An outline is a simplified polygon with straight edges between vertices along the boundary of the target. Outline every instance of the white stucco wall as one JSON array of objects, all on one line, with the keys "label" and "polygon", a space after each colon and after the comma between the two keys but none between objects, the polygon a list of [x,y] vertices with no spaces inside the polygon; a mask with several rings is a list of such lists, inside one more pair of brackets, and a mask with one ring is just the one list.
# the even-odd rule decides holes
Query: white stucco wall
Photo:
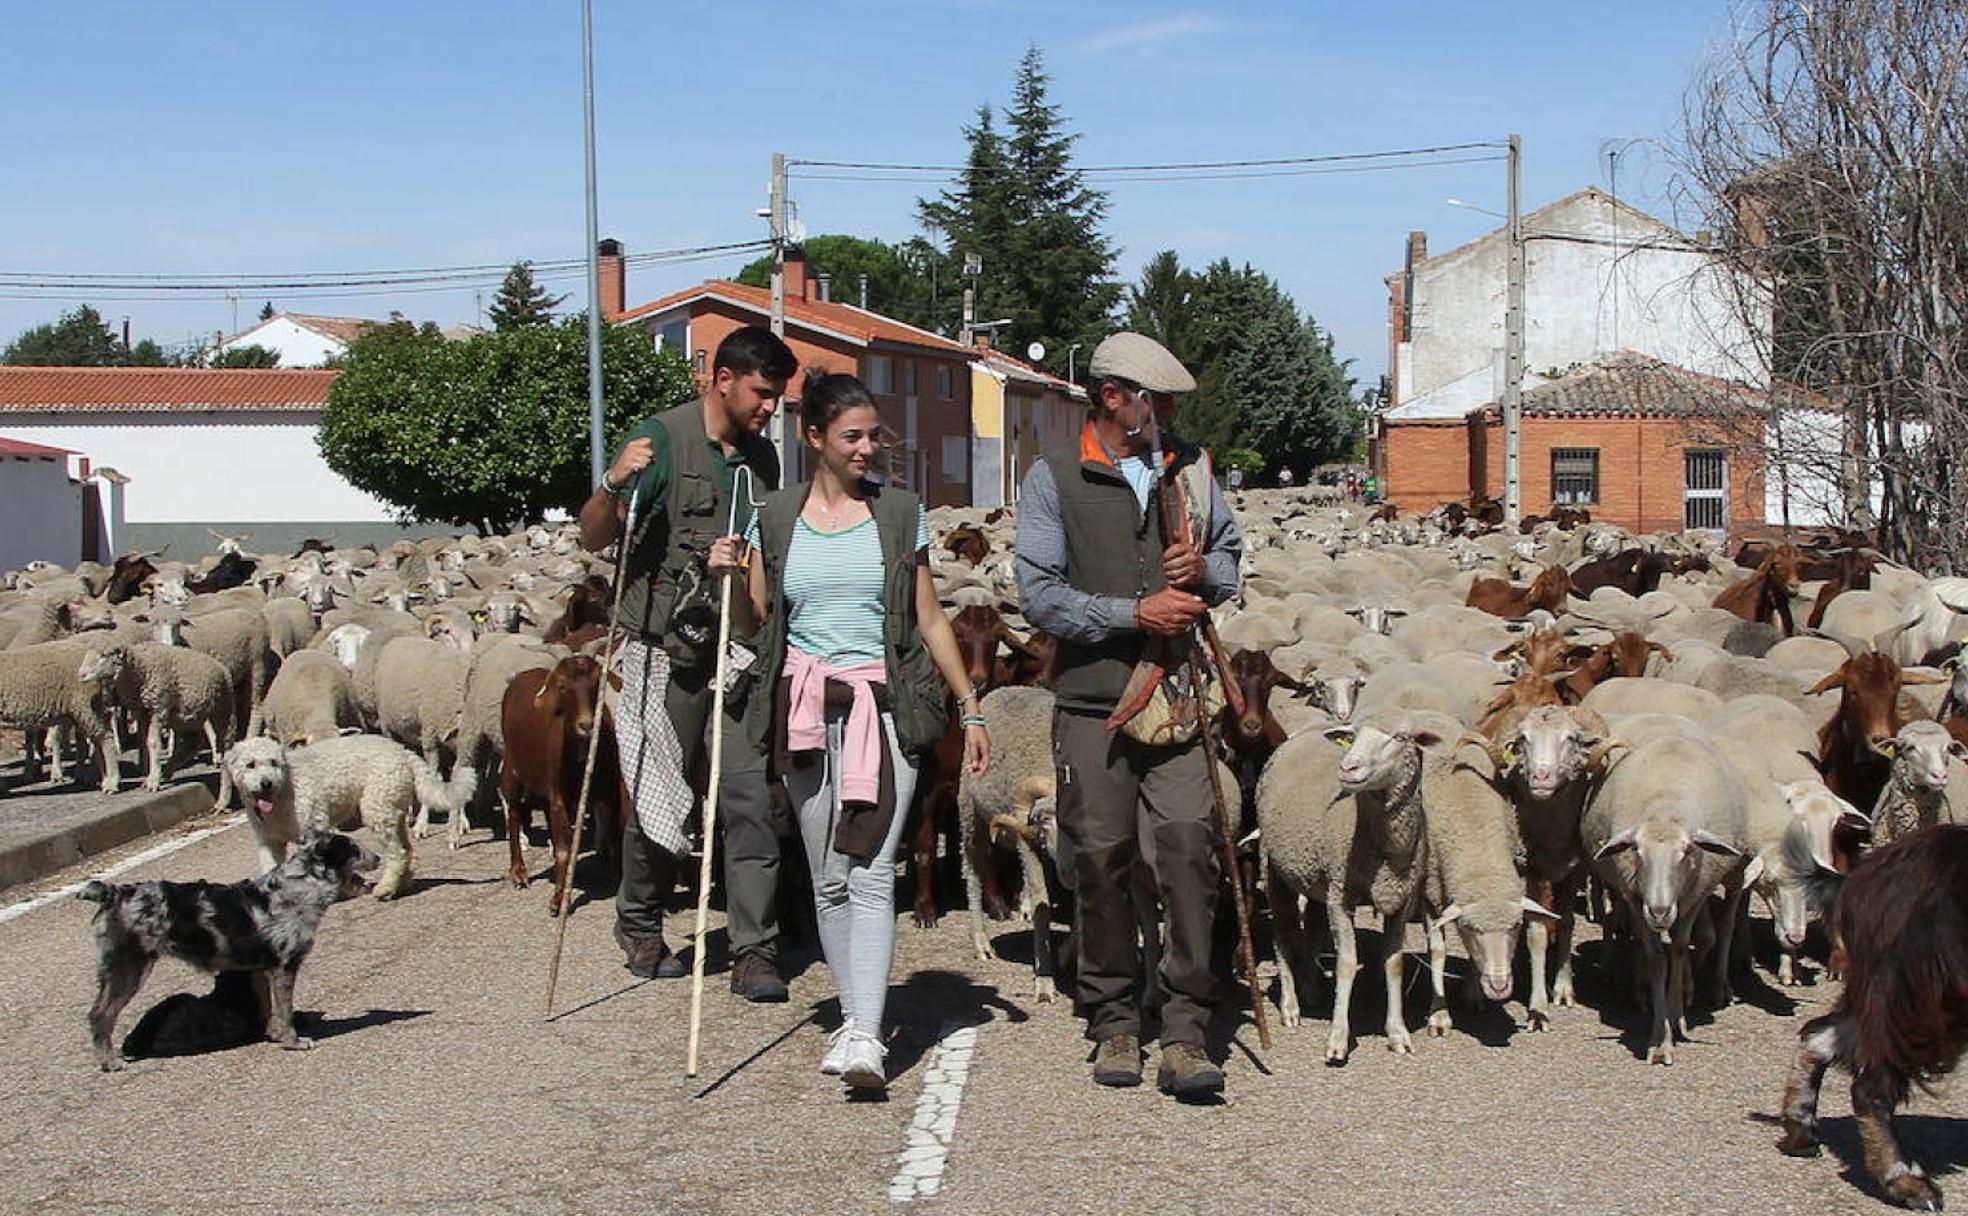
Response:
[{"label": "white stucco wall", "polygon": [[0,519],[6,522],[0,529],[0,570],[16,570],[33,560],[48,560],[70,567],[81,558],[82,539],[81,486],[70,480],[68,459],[20,459],[0,453]]},{"label": "white stucco wall", "polygon": [[88,453],[96,466],[111,466],[132,479],[124,491],[127,522],[384,521],[390,517],[382,502],[353,488],[329,468],[315,446],[319,415],[316,411],[227,411],[198,414],[170,413],[80,414],[45,416],[9,415],[4,421],[8,436]]},{"label": "white stucco wall", "polygon": [[279,356],[279,366],[283,368],[306,368],[323,366],[329,357],[342,355],[347,349],[345,344],[299,325],[284,316],[277,316],[221,344],[220,350],[256,345],[275,351]]},{"label": "white stucco wall", "polygon": [[[1532,376],[1627,348],[1700,373],[1753,384],[1765,383],[1753,334],[1768,331],[1767,317],[1754,327],[1747,323],[1726,272],[1698,250],[1644,247],[1647,241],[1685,244],[1687,238],[1596,193],[1588,193],[1526,218],[1525,371]],[[1403,405],[1424,398],[1444,417],[1495,400],[1492,369],[1504,345],[1506,241],[1496,233],[1416,266],[1413,293],[1413,335],[1398,356],[1406,362],[1395,370]]]}]

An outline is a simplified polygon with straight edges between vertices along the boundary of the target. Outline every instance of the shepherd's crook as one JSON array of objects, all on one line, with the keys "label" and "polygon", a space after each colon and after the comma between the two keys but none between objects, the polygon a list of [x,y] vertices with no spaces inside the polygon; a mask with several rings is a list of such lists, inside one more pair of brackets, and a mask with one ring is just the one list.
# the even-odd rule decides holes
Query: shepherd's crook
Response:
[{"label": "shepherd's crook", "polygon": [[[624,575],[628,547],[635,523],[640,485],[639,476],[629,498],[622,532],[617,546],[613,574],[612,604],[607,638],[596,697],[597,703],[574,819],[571,844],[563,882],[557,882],[553,898],[558,921],[555,944],[550,963],[546,1000],[546,1017],[552,1017],[568,921],[571,917],[573,874],[579,854],[597,754],[605,727],[608,680],[617,646],[619,611],[625,582]],[[633,807],[623,809],[633,815]]]},{"label": "shepherd's crook", "polygon": [[[697,1077],[698,1069],[707,925],[715,850],[717,813],[720,793],[726,688],[729,672],[729,644],[732,586],[731,572],[720,575],[720,599],[708,781],[702,827],[699,886],[692,954],[692,980],[686,1065],[686,1077]],[[744,484],[748,503],[751,497],[750,470],[742,467],[735,471],[726,535],[734,534],[738,503],[738,486]]]}]

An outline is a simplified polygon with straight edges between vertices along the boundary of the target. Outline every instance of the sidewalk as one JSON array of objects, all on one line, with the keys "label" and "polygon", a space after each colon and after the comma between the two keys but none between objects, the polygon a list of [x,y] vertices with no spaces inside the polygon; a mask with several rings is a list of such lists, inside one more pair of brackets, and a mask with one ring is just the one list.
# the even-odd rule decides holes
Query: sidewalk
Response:
[{"label": "sidewalk", "polygon": [[216,773],[206,766],[181,769],[177,782],[156,793],[133,787],[127,779],[123,791],[113,796],[69,785],[47,793],[48,785],[21,788],[8,784],[20,780],[17,763],[0,767],[0,796],[0,890],[38,879],[86,858],[167,828],[210,810],[216,789]]}]

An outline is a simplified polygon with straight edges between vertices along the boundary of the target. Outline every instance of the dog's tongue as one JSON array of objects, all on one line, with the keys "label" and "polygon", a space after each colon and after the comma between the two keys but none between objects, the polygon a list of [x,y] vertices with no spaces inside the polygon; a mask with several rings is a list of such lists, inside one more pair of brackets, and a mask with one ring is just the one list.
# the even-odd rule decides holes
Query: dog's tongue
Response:
[{"label": "dog's tongue", "polygon": [[273,801],[266,798],[255,798],[254,803],[254,811],[262,817],[270,815],[273,809]]}]

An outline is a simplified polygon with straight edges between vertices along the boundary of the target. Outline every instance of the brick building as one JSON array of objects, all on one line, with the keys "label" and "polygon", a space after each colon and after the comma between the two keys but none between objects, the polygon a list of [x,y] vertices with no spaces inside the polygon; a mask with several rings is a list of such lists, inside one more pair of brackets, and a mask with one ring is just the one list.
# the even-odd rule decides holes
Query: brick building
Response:
[{"label": "brick building", "polygon": [[[1763,466],[1758,447],[1738,442],[1741,425],[1759,426],[1764,394],[1629,352],[1620,351],[1525,391],[1521,443],[1522,502],[1525,512],[1543,514],[1561,503],[1586,507],[1597,518],[1637,531],[1713,528],[1739,531],[1764,524]],[[1503,497],[1504,438],[1497,407],[1483,404],[1457,416],[1384,422],[1376,449],[1389,499],[1406,511],[1422,511],[1473,495]]]},{"label": "brick building", "polygon": [[[957,342],[827,297],[798,256],[789,254],[785,264],[785,338],[800,361],[801,373],[790,386],[774,439],[781,445],[787,483],[803,477],[805,467],[795,419],[801,382],[812,372],[843,372],[858,375],[874,397],[885,424],[894,434],[889,471],[892,482],[920,493],[928,505],[968,505],[972,500],[972,351]],[[717,345],[737,327],[768,324],[771,292],[725,280],[712,280],[627,310],[621,246],[613,241],[602,243],[602,312],[611,324],[640,326],[658,345],[681,352],[699,372],[707,372]]]}]

